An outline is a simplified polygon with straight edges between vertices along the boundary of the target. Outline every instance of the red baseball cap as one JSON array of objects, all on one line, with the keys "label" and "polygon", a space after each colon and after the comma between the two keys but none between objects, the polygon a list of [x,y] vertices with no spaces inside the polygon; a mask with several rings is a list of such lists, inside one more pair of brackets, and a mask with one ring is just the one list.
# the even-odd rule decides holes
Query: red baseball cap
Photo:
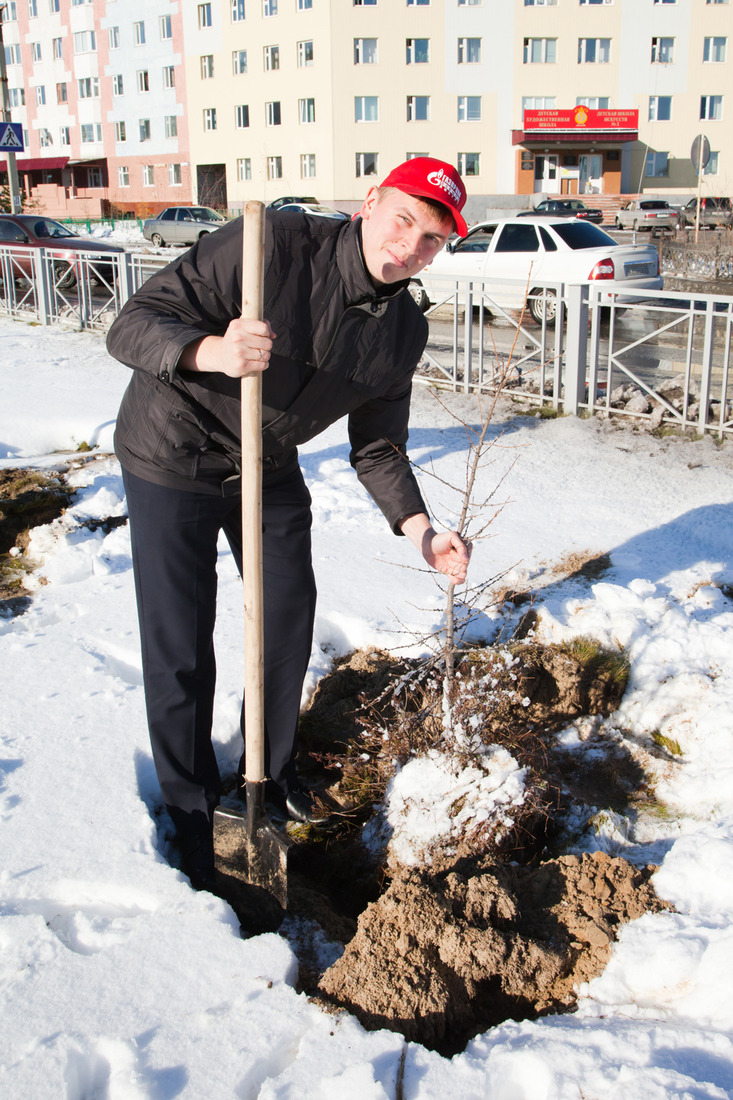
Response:
[{"label": "red baseball cap", "polygon": [[427,157],[415,157],[404,162],[392,170],[382,183],[381,187],[393,187],[413,196],[430,199],[438,202],[447,208],[453,217],[457,233],[462,237],[467,234],[467,225],[460,212],[466,201],[466,190],[458,171],[451,165],[439,159]]}]

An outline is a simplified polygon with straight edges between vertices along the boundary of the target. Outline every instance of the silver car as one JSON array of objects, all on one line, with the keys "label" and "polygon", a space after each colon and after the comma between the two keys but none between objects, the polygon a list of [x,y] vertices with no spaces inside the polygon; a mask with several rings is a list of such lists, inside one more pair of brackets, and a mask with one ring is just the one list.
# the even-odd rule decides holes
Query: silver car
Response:
[{"label": "silver car", "polygon": [[615,220],[616,229],[651,230],[661,228],[676,229],[679,223],[679,213],[664,200],[646,199],[636,199],[629,202],[616,213]]},{"label": "silver car", "polygon": [[190,245],[203,236],[218,229],[227,222],[226,218],[213,209],[201,206],[189,207],[178,206],[165,208],[156,217],[146,220],[143,225],[143,236],[158,247],[169,245]]}]

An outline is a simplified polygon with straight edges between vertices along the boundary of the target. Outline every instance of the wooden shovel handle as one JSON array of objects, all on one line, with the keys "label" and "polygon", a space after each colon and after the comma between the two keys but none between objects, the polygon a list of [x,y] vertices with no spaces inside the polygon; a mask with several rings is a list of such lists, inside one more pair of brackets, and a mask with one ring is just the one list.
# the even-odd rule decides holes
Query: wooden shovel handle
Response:
[{"label": "wooden shovel handle", "polygon": [[[242,574],[244,590],[245,650],[245,693],[244,697],[246,776],[247,782],[260,783],[265,779],[264,669],[263,555],[262,542],[262,376],[258,370],[241,378],[242,498]],[[265,207],[260,201],[245,202],[243,218],[242,318],[262,320],[264,288]]]}]

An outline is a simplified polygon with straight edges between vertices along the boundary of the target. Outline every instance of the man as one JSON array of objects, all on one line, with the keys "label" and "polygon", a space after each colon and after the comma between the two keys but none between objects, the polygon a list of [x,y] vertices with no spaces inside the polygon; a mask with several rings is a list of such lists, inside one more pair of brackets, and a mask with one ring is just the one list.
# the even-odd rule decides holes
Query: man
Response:
[{"label": "man", "polygon": [[452,166],[432,158],[415,158],[395,168],[379,188],[372,186],[356,218],[347,223],[270,212],[266,229],[265,321],[241,319],[242,225],[238,219],[208,236],[144,285],[126,305],[109,331],[108,350],[134,370],[118,416],[115,443],[126,487],[141,638],[146,705],[153,754],[162,793],[180,839],[183,866],[195,888],[214,887],[213,812],[219,800],[220,779],[211,740],[215,675],[214,638],[217,539],[223,529],[241,571],[240,466],[240,377],[263,370],[263,494],[265,738],[269,797],[288,815],[303,822],[317,819],[310,796],[298,783],[295,760],[299,704],[311,647],[316,592],[311,562],[310,498],[297,462],[297,447],[348,413],[352,466],[396,533],[407,535],[429,564],[459,584],[465,577],[469,551],[456,533],[435,533],[405,453],[412,376],[427,339],[427,323],[406,290],[410,278],[432,260],[454,230],[465,236],[463,182]]}]

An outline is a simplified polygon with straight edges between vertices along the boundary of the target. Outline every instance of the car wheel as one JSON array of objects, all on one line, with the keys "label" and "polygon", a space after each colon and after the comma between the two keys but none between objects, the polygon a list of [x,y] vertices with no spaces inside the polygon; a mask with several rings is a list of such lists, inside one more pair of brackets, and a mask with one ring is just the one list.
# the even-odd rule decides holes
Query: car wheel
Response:
[{"label": "car wheel", "polygon": [[429,308],[430,302],[428,295],[423,286],[418,282],[411,280],[408,286],[408,292],[423,313]]},{"label": "car wheel", "polygon": [[616,216],[615,223],[615,228],[619,230],[623,228],[622,224],[619,218],[617,217]]},{"label": "car wheel", "polygon": [[162,237],[159,233],[156,232],[151,235],[151,242],[154,246],[159,247],[164,247],[165,243]]},{"label": "car wheel", "polygon": [[198,237],[198,241],[205,237],[209,235],[211,231],[209,230],[203,230],[199,233]]},{"label": "car wheel", "polygon": [[53,269],[54,283],[58,289],[64,290],[73,287],[76,283],[76,275],[73,265],[62,261],[54,262]]},{"label": "car wheel", "polygon": [[548,288],[544,293],[547,297],[543,297],[543,292],[541,288],[535,288],[530,291],[530,296],[528,302],[528,308],[531,316],[536,323],[541,325],[545,319],[548,325],[554,325],[557,313],[557,300],[555,292]]}]

